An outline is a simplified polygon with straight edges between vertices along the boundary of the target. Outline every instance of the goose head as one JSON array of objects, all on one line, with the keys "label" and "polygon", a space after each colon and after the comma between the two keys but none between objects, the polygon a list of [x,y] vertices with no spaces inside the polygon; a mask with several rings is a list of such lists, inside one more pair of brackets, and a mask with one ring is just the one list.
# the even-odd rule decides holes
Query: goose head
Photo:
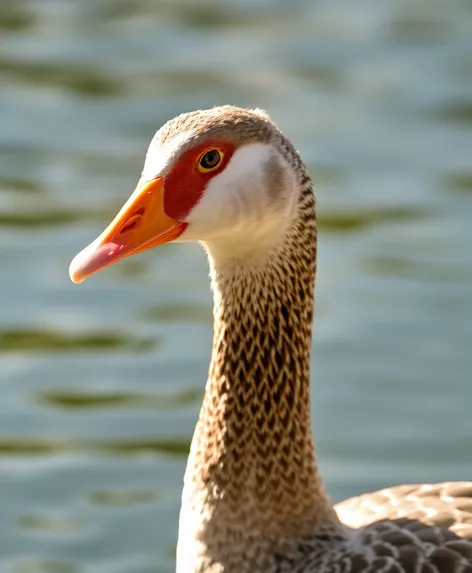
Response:
[{"label": "goose head", "polygon": [[269,251],[281,242],[295,215],[299,185],[299,159],[297,154],[265,112],[258,110],[247,110],[230,106],[223,106],[207,110],[186,113],[167,122],[155,135],[148,150],[142,175],[135,190],[112,222],[99,237],[75,257],[70,266],[70,276],[73,282],[79,283],[92,274],[124,258],[171,241],[200,241],[213,258],[226,259],[245,259]]}]

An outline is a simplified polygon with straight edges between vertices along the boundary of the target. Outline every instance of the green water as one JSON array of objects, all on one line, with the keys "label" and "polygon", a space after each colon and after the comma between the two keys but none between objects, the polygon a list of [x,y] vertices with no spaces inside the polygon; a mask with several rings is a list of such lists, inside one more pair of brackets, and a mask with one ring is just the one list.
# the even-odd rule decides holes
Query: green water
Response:
[{"label": "green water", "polygon": [[472,7],[467,0],[292,0],[221,0],[2,0],[0,7],[0,568],[3,573],[157,573],[173,571],[182,474],[204,386],[211,341],[211,302],[205,257],[197,245],[170,245],[116,265],[78,287],[68,281],[69,260],[101,230],[135,186],[152,133],[166,120],[182,111],[224,103],[265,107],[299,148],[316,180],[320,222],[319,268],[313,362],[313,417],[323,474],[334,500],[395,483],[472,478],[472,223]]}]

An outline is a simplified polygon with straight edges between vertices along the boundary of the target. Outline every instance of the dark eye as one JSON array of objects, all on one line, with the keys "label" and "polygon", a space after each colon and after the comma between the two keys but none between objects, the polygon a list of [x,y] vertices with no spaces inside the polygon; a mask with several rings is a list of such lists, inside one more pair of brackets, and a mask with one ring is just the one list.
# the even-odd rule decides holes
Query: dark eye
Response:
[{"label": "dark eye", "polygon": [[198,164],[201,171],[208,171],[216,169],[220,164],[222,160],[222,153],[217,148],[208,150],[201,156]]}]

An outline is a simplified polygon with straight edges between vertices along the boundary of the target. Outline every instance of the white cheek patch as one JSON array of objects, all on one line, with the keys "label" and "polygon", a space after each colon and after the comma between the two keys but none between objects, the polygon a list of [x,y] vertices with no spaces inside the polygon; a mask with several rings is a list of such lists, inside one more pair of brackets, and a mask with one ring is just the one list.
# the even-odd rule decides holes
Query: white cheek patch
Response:
[{"label": "white cheek patch", "polygon": [[159,175],[165,176],[170,168],[174,163],[177,155],[184,145],[194,137],[193,131],[185,131],[180,133],[164,144],[162,146],[157,139],[157,135],[155,136],[148,149],[142,174],[142,177],[148,180],[152,179]]},{"label": "white cheek patch", "polygon": [[270,197],[266,186],[265,167],[274,156],[275,152],[272,146],[262,143],[252,143],[244,146],[236,151],[223,172],[216,176],[209,182],[201,199],[192,210],[187,219],[191,226],[202,231],[220,228],[226,224],[238,224],[249,218],[263,218],[267,213],[266,208]]}]

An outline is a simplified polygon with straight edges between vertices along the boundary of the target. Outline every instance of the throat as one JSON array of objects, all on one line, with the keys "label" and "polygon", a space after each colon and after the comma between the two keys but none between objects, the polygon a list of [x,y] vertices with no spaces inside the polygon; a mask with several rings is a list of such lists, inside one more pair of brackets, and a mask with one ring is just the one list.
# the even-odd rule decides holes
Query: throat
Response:
[{"label": "throat", "polygon": [[235,563],[246,558],[232,541],[237,540],[255,550],[259,542],[263,555],[281,550],[285,543],[314,534],[323,526],[332,526],[337,520],[318,473],[310,423],[309,370],[315,270],[315,239],[300,244],[288,243],[274,256],[268,257],[264,263],[237,269],[237,265],[221,267],[213,260],[212,275],[214,298],[214,336],[211,363],[204,399],[192,444],[185,481],[178,546],[195,540],[203,558],[221,563],[232,559],[227,552],[233,552]]}]

